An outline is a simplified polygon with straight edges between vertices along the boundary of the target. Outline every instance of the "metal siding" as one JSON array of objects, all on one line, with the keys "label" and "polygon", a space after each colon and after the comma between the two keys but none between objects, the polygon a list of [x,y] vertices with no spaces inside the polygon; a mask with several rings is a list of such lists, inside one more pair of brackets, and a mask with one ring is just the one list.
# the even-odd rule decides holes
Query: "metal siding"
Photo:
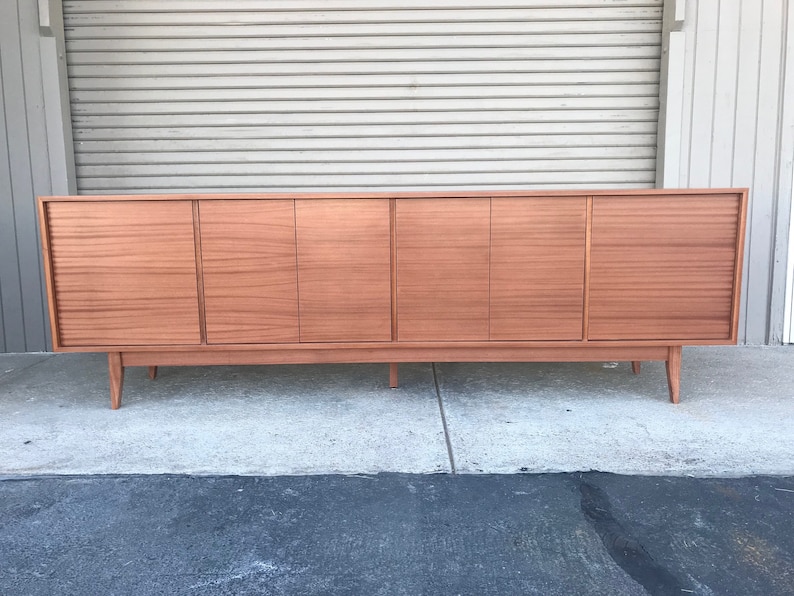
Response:
[{"label": "metal siding", "polygon": [[790,11],[787,0],[729,0],[721,3],[689,0],[684,28],[687,38],[684,69],[686,74],[679,169],[681,187],[749,187],[751,191],[741,308],[740,341],[751,344],[779,343],[784,311],[778,297],[785,292],[783,274],[773,274],[786,253],[785,226],[777,222],[781,214],[787,222],[791,204],[791,185],[781,183],[781,169],[790,156],[782,155],[781,150],[792,147],[792,125],[783,126],[784,108],[794,97],[784,97],[784,73],[786,50],[786,29]]},{"label": "metal siding", "polygon": [[47,348],[47,334],[44,307],[45,303],[38,237],[35,198],[37,193],[46,194],[50,191],[46,132],[45,128],[38,41],[38,16],[36,3],[6,1],[0,25],[0,103],[4,144],[0,153],[0,309],[2,316],[0,347],[7,352],[41,351]]},{"label": "metal siding", "polygon": [[481,0],[382,0],[364,5],[350,0],[293,0],[288,2],[200,0],[64,0],[64,11],[78,187],[83,194],[140,192],[468,188],[645,187],[654,186],[662,0],[566,0],[554,3],[538,0],[506,0],[493,7]]},{"label": "metal siding", "polygon": [[[6,123],[5,89],[3,71],[3,60],[2,41],[6,39],[0,24],[0,117],[0,167],[0,351],[7,352],[12,333],[19,338],[25,336],[21,327],[21,303],[11,292],[19,287],[18,274],[16,268],[16,250],[11,183],[10,152]],[[18,329],[6,328],[6,317],[9,321],[9,325],[17,325]]]},{"label": "metal siding", "polygon": [[[18,239],[20,250],[19,266],[22,278],[22,288],[25,309],[24,316],[26,335],[26,351],[46,349],[49,332],[46,316],[46,287],[43,276],[43,267],[36,200],[36,196],[52,190],[48,149],[48,135],[44,105],[44,93],[39,38],[33,35],[21,35],[22,68],[27,119],[25,123],[29,151],[23,154],[26,159],[20,163],[20,168],[27,168],[28,176],[22,176],[25,185],[16,206]],[[19,1],[20,31],[36,32],[39,27],[39,14],[35,3]]]}]

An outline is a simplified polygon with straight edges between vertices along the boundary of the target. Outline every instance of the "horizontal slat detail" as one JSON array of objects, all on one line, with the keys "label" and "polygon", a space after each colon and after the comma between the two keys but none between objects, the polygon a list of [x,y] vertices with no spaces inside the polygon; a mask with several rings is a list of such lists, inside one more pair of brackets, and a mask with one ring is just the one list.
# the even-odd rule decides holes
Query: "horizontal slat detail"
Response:
[{"label": "horizontal slat detail", "polygon": [[496,73],[486,72],[464,73],[433,73],[385,74],[381,72],[370,74],[302,75],[298,77],[287,74],[230,76],[224,73],[209,76],[205,73],[200,80],[177,73],[172,76],[154,76],[143,79],[126,77],[93,77],[89,68],[86,77],[77,77],[70,73],[70,87],[72,91],[88,89],[108,90],[113,89],[156,89],[160,90],[183,89],[289,89],[321,88],[352,89],[355,94],[361,89],[395,87],[411,90],[432,87],[483,87],[524,85],[533,86],[556,85],[568,87],[583,86],[582,92],[595,85],[628,86],[645,83],[658,85],[659,73],[654,71],[610,71],[608,77],[602,72],[586,72],[582,70],[566,72],[524,72]]},{"label": "horizontal slat detail", "polygon": [[[69,39],[103,39],[113,40],[121,38],[200,38],[204,36],[211,38],[258,37],[295,37],[360,36],[395,36],[436,34],[455,35],[481,35],[485,29],[496,35],[567,33],[591,33],[594,29],[592,20],[584,19],[576,20],[577,12],[573,11],[568,14],[574,20],[508,21],[456,21],[405,22],[398,19],[392,22],[327,23],[267,25],[240,25],[218,24],[213,26],[167,25],[77,27],[72,24],[71,19],[65,21],[65,31]],[[603,19],[599,21],[598,31],[613,33],[647,33],[659,35],[661,19],[631,20],[615,20]],[[331,24],[336,25],[332,31],[328,31]],[[439,31],[439,26],[444,26],[444,32]]]},{"label": "horizontal slat detail", "polygon": [[[392,192],[443,191],[467,191],[486,190],[491,192],[502,191],[525,191],[530,186],[527,182],[510,183],[487,181],[481,184],[464,184],[459,181],[446,184],[441,183],[423,184],[421,180],[413,179],[403,184],[380,184],[378,188]],[[201,193],[223,192],[228,193],[255,193],[268,192],[285,193],[297,191],[302,192],[317,193],[330,191],[337,192],[368,192],[374,187],[355,180],[347,184],[317,186],[294,184],[287,186],[270,186],[266,184],[258,184],[254,186],[218,186],[202,188]],[[531,183],[532,190],[553,191],[559,190],[563,186],[569,190],[621,190],[654,189],[654,180],[639,182],[628,176],[612,182],[564,182],[559,180],[549,183]],[[144,192],[148,195],[175,194],[193,194],[197,192],[195,186],[164,187],[148,186],[144,190],[137,188],[120,188],[112,192],[120,196]],[[107,195],[107,190],[86,188],[80,191],[82,196]],[[569,180],[573,178],[584,179],[574,173],[565,177]],[[182,182],[192,182],[186,178]]]},{"label": "horizontal slat detail", "polygon": [[115,192],[316,189],[492,187],[496,188],[566,186],[650,186],[654,183],[662,8],[662,0],[562,0],[506,0],[492,6],[479,0],[404,1],[384,0],[363,4],[349,0],[316,1],[187,0],[67,0],[63,3],[79,190],[83,192]]},{"label": "horizontal slat detail", "polygon": [[[272,174],[314,174],[321,171],[327,174],[345,174],[354,175],[361,170],[361,162],[340,162],[319,164],[308,162],[282,162],[278,163],[233,163],[211,166],[201,163],[171,164],[150,163],[137,165],[135,175],[140,177],[153,176],[206,176],[211,175],[227,177],[242,175],[252,176]],[[494,164],[481,160],[474,164],[457,160],[446,161],[382,162],[367,162],[366,171],[371,174],[396,174],[467,173],[497,171],[501,173],[515,172],[520,173],[527,171],[527,162],[523,160],[499,160]],[[535,160],[530,168],[545,173],[575,171],[584,172],[617,169],[626,171],[650,169],[655,164],[653,159],[608,160],[581,159],[577,160]],[[130,176],[127,164],[87,166],[81,168],[82,175],[88,177],[99,177]]]},{"label": "horizontal slat detail", "polygon": [[662,6],[636,6],[602,5],[597,7],[577,6],[560,7],[462,8],[433,8],[426,6],[417,11],[406,7],[400,9],[376,10],[365,4],[355,10],[332,10],[323,6],[323,10],[297,10],[287,7],[283,10],[217,10],[224,5],[220,2],[214,10],[201,11],[195,10],[178,12],[164,11],[105,11],[97,10],[87,13],[69,13],[69,18],[65,22],[66,26],[86,28],[121,26],[126,28],[131,27],[189,25],[205,27],[212,23],[222,23],[226,25],[260,25],[264,26],[297,25],[302,27],[314,25],[338,25],[364,23],[393,24],[438,22],[448,24],[453,23],[514,22],[552,22],[557,23],[575,20],[630,21],[657,20],[662,18]]},{"label": "horizontal slat detail", "polygon": [[[64,10],[71,15],[103,13],[219,11],[232,12],[257,11],[261,12],[290,10],[297,12],[318,10],[318,0],[236,0],[232,2],[220,3],[216,0],[63,0]],[[377,4],[378,10],[386,10],[460,8],[481,8],[483,4],[482,0],[378,0]],[[500,0],[497,5],[502,8],[605,7],[615,7],[616,0]],[[324,0],[320,6],[325,10],[361,10],[362,6],[361,0]],[[631,0],[630,6],[660,7],[658,0]],[[630,3],[618,2],[624,6]]]},{"label": "horizontal slat detail", "polygon": [[318,74],[387,74],[493,72],[571,72],[596,71],[608,74],[617,71],[641,71],[658,72],[660,63],[658,59],[537,60],[510,60],[434,61],[407,63],[399,60],[382,62],[374,59],[352,62],[239,63],[141,64],[97,65],[72,65],[68,70],[70,76],[129,77],[172,76],[185,76],[198,77],[219,75],[284,74],[295,76]]},{"label": "horizontal slat detail", "polygon": [[[259,64],[304,63],[387,62],[434,61],[482,61],[555,60],[581,60],[582,47],[569,47],[512,47],[502,48],[464,47],[379,49],[375,55],[371,48],[353,49],[324,49],[319,55],[316,49],[297,49],[287,52],[283,49],[235,51],[207,50],[156,52],[152,51],[126,52],[71,52],[71,65],[171,64]],[[592,46],[587,48],[588,59],[621,59],[658,58],[659,46],[647,45],[627,46]]]},{"label": "horizontal slat detail", "polygon": [[619,110],[658,109],[658,99],[653,97],[589,98],[578,97],[574,98],[517,98],[413,99],[409,98],[393,100],[379,99],[370,101],[363,107],[361,101],[347,100],[303,101],[296,99],[292,101],[280,100],[267,101],[223,102],[172,102],[165,104],[158,102],[120,103],[73,103],[73,114],[110,115],[204,114],[222,108],[225,114],[281,114],[352,113],[356,114],[404,111],[417,112],[497,111],[518,110],[534,113],[544,110],[552,111],[583,110]]},{"label": "horizontal slat detail", "polygon": [[197,164],[220,163],[225,167],[232,164],[260,166],[264,164],[351,163],[406,162],[426,163],[440,161],[520,161],[529,159],[559,161],[626,159],[642,160],[655,158],[655,149],[647,147],[597,147],[525,148],[421,149],[415,148],[403,150],[352,150],[339,147],[334,150],[294,151],[269,151],[265,162],[264,157],[248,151],[226,151],[219,154],[215,151],[163,152],[149,154],[137,152],[114,152],[108,156],[106,151],[81,153],[78,160],[79,165],[142,164],[164,165],[169,164]]},{"label": "horizontal slat detail", "polygon": [[[135,162],[136,156],[157,153],[156,159],[161,162],[170,159],[178,160],[181,155],[190,154],[190,161],[202,161],[204,155],[208,153],[207,159],[221,163],[232,161],[279,161],[281,154],[287,159],[293,154],[302,161],[325,161],[325,152],[343,151],[347,153],[362,152],[368,156],[390,150],[395,158],[403,151],[460,150],[475,150],[478,157],[484,156],[483,150],[495,151],[513,149],[525,151],[525,158],[540,157],[554,157],[562,159],[577,156],[582,157],[594,155],[605,157],[649,157],[656,154],[654,134],[592,134],[579,137],[575,146],[569,145],[569,135],[482,135],[478,136],[445,137],[441,136],[381,136],[374,138],[364,136],[342,137],[315,136],[308,138],[233,138],[195,137],[188,140],[134,139],[129,140],[99,139],[81,142],[81,151],[77,158],[81,164]],[[267,151],[267,156],[257,155],[258,151]],[[212,129],[217,133],[226,129]]]},{"label": "horizontal slat detail", "polygon": [[[181,177],[173,175],[114,178],[100,178],[80,177],[79,184],[83,191],[102,191],[97,194],[106,194],[117,189],[119,193],[141,192],[145,189],[150,189],[154,192],[195,192],[197,188],[207,192],[229,192],[238,189],[242,192],[255,192],[259,190],[287,191],[292,188],[319,191],[325,188],[336,190],[349,189],[368,189],[377,187],[410,189],[439,187],[454,188],[495,187],[525,188],[530,187],[547,188],[563,186],[573,188],[598,187],[602,188],[645,187],[653,186],[655,172],[648,170],[637,171],[547,172],[529,172],[507,173],[497,171],[432,174],[417,172],[402,174],[363,174],[333,175],[317,173],[310,176],[280,175],[277,168],[271,175],[263,174],[252,176],[201,176]],[[572,179],[577,186],[572,186]]]},{"label": "horizontal slat detail", "polygon": [[534,112],[516,110],[492,111],[484,110],[423,112],[386,111],[360,114],[354,112],[318,113],[314,112],[296,113],[251,113],[229,114],[224,113],[132,115],[106,115],[74,116],[74,124],[81,128],[111,127],[116,128],[134,127],[203,126],[264,126],[271,125],[313,126],[348,124],[354,125],[411,124],[461,124],[519,122],[635,122],[656,122],[657,111],[649,108],[629,110],[552,110]]},{"label": "horizontal slat detail", "polygon": [[566,144],[573,146],[581,144],[588,146],[597,144],[591,135],[623,134],[629,140],[634,135],[646,135],[655,133],[657,126],[656,120],[645,120],[622,122],[503,122],[485,123],[467,122],[464,136],[458,124],[444,123],[352,125],[328,125],[306,126],[297,129],[290,126],[269,125],[259,126],[230,126],[221,124],[214,126],[147,126],[123,128],[112,123],[77,118],[73,123],[75,138],[81,142],[92,139],[104,140],[125,139],[158,139],[166,143],[171,140],[188,139],[279,139],[294,138],[302,142],[316,138],[369,138],[378,139],[391,137],[408,138],[450,138],[472,136],[533,135],[542,146],[548,142],[553,142],[552,135],[578,137]]},{"label": "horizontal slat detail", "polygon": [[[450,37],[437,35],[367,36],[277,37],[235,38],[234,51],[249,50],[363,49],[436,48],[458,47],[463,48],[488,48],[603,47],[657,46],[661,44],[661,36],[648,33],[610,33],[589,32],[583,33],[549,35],[541,33],[533,34],[473,35]],[[229,50],[229,41],[225,38],[121,38],[114,41],[113,48],[115,52],[153,52]],[[67,44],[67,50],[72,53],[79,52],[107,52],[108,46],[106,39],[72,39]]]},{"label": "horizontal slat detail", "polygon": [[[588,99],[604,101],[620,98],[630,98],[656,106],[658,95],[658,84],[638,84],[634,85],[599,85],[581,86],[577,85],[555,86],[505,85],[485,87],[481,85],[412,88],[403,85],[402,89],[388,86],[352,88],[342,87],[333,88],[323,87],[254,87],[190,89],[169,89],[169,97],[172,102],[245,101],[272,101],[292,99],[299,94],[304,102],[327,100],[386,100],[452,99],[513,98],[524,101],[544,99],[558,103],[567,99]],[[128,89],[77,90],[72,95],[72,101],[82,106],[93,103],[141,103],[162,101],[162,89]]]}]

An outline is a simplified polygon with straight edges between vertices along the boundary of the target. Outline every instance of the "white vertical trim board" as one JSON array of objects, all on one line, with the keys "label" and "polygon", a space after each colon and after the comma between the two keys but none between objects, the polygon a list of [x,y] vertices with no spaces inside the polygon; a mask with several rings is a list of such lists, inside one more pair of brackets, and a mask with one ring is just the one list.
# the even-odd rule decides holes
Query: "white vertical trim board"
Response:
[{"label": "white vertical trim board", "polygon": [[[784,311],[784,317],[773,317],[771,328],[771,343],[794,343],[794,329],[792,329],[791,317],[794,306],[792,302],[794,290],[794,209],[792,205],[794,201],[794,6],[788,1],[786,9],[784,44],[785,50],[781,72],[783,82],[781,103],[782,109],[779,129],[778,168],[778,184],[779,204],[775,243],[775,258],[773,264],[773,292],[771,307],[773,315],[782,307]],[[785,286],[780,288],[785,278]]]},{"label": "white vertical trim board", "polygon": [[656,145],[663,0],[502,0],[494,5],[483,0],[290,0],[63,0],[63,4],[78,191],[88,193],[223,191],[593,187],[653,187],[656,180]]},{"label": "white vertical trim board", "polygon": [[[784,342],[790,344],[794,344],[794,209],[790,209],[789,238],[787,262],[787,276],[784,319]],[[791,184],[791,188],[794,188],[794,168],[790,168],[792,176]],[[794,154],[790,159],[794,162]]]},{"label": "white vertical trim board", "polygon": [[660,188],[674,188],[678,186],[680,175],[684,109],[684,100],[686,92],[686,35],[682,30],[685,20],[686,0],[664,0],[664,16],[663,21],[660,84],[660,109],[658,123],[656,185]]}]

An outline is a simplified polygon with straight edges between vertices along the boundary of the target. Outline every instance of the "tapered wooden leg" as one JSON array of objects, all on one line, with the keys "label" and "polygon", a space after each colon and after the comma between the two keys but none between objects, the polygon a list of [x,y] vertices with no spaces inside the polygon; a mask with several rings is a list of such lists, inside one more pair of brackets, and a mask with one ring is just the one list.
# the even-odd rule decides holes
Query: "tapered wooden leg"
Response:
[{"label": "tapered wooden leg", "polygon": [[635,375],[640,374],[641,370],[641,361],[632,361],[631,365],[632,367],[632,371]]},{"label": "tapered wooden leg", "polygon": [[390,388],[398,388],[398,363],[390,363],[390,370],[389,368],[390,376]]},{"label": "tapered wooden leg", "polygon": [[149,366],[148,369],[148,375],[150,380],[154,380],[155,379],[157,375],[158,367],[156,366]]},{"label": "tapered wooden leg", "polygon": [[668,357],[666,363],[666,367],[670,399],[672,403],[679,404],[680,380],[682,353],[682,346],[672,346],[668,348]]},{"label": "tapered wooden leg", "polygon": [[121,353],[117,352],[109,352],[108,357],[110,385],[111,403],[111,408],[115,410],[119,408],[121,404],[124,375],[124,367],[122,366]]}]

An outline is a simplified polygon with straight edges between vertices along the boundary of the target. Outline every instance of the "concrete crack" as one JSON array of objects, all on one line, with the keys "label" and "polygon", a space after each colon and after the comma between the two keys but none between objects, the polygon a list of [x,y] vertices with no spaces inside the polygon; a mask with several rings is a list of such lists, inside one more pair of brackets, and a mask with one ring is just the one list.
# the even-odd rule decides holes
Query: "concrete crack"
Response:
[{"label": "concrete crack", "polygon": [[457,474],[456,466],[446,417],[440,390],[437,371],[435,363],[432,363],[433,380],[443,428],[452,474]]}]

